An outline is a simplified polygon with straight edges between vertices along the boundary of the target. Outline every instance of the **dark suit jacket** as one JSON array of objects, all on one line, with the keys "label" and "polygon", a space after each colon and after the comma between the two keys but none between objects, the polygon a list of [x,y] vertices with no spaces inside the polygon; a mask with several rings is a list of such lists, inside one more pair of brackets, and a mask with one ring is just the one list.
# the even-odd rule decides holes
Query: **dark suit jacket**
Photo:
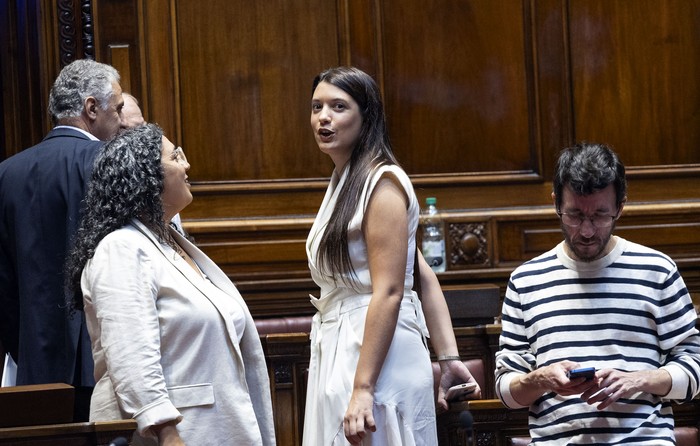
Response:
[{"label": "dark suit jacket", "polygon": [[5,350],[9,351],[17,363],[17,385],[62,382],[78,386],[94,386],[93,369],[90,343],[82,311],[72,314],[67,304],[68,298],[64,290],[64,266],[67,250],[79,223],[80,208],[95,156],[103,143],[91,140],[81,132],[70,128],[52,129],[41,143],[17,154],[0,163],[0,339]]}]

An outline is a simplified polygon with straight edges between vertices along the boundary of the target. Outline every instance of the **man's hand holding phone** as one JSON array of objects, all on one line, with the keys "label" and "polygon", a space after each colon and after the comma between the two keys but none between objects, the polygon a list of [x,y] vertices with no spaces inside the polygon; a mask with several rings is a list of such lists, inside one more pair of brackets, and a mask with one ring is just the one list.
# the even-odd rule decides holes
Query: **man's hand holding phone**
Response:
[{"label": "man's hand holding phone", "polygon": [[595,376],[596,369],[593,367],[588,367],[586,368],[580,368],[571,370],[567,372],[567,377],[572,380],[579,378],[585,378],[586,381],[592,380]]}]

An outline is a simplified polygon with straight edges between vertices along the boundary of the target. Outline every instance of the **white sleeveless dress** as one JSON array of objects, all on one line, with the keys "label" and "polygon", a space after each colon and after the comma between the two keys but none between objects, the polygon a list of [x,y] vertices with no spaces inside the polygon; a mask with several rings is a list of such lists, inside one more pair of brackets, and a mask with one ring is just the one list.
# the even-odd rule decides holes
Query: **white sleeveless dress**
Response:
[{"label": "white sleeveless dress", "polygon": [[320,288],[320,298],[311,297],[311,301],[318,311],[314,317],[311,335],[311,350],[303,438],[303,446],[348,445],[343,429],[343,417],[348,406],[363,338],[367,307],[372,296],[372,286],[369,273],[366,244],[361,228],[363,219],[371,192],[383,174],[395,175],[409,196],[409,223],[407,264],[404,283],[405,289],[395,333],[376,385],[373,411],[378,430],[364,438],[363,445],[380,446],[437,445],[437,439],[432,369],[426,344],[427,330],[420,302],[412,288],[415,245],[415,233],[418,224],[419,206],[410,179],[399,166],[383,166],[368,178],[357,210],[349,226],[348,236],[350,255],[357,277],[353,281],[355,289],[348,288],[340,279],[336,282],[321,274],[316,263],[318,244],[326,227],[347,174],[347,168],[340,178],[335,171],[307,241],[306,248],[312,277]]}]

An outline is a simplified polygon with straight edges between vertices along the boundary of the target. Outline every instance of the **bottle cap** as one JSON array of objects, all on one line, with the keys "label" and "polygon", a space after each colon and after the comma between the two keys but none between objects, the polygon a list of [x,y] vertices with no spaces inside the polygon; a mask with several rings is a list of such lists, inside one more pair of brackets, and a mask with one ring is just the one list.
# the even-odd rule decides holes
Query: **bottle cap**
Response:
[{"label": "bottle cap", "polygon": [[435,205],[436,203],[436,198],[434,197],[427,197],[426,200],[426,204],[429,205]]}]

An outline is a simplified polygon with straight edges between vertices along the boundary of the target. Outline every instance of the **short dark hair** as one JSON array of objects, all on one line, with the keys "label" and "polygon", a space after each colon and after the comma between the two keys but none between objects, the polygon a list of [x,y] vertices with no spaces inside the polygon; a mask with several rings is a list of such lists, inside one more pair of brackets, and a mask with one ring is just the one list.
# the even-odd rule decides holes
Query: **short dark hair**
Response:
[{"label": "short dark hair", "polygon": [[557,160],[553,182],[553,189],[555,196],[557,211],[561,205],[563,189],[567,184],[577,195],[589,195],[608,186],[613,183],[616,193],[616,203],[618,207],[623,203],[626,197],[627,185],[625,175],[625,168],[615,152],[606,144],[581,142],[571,147],[563,149]]}]

